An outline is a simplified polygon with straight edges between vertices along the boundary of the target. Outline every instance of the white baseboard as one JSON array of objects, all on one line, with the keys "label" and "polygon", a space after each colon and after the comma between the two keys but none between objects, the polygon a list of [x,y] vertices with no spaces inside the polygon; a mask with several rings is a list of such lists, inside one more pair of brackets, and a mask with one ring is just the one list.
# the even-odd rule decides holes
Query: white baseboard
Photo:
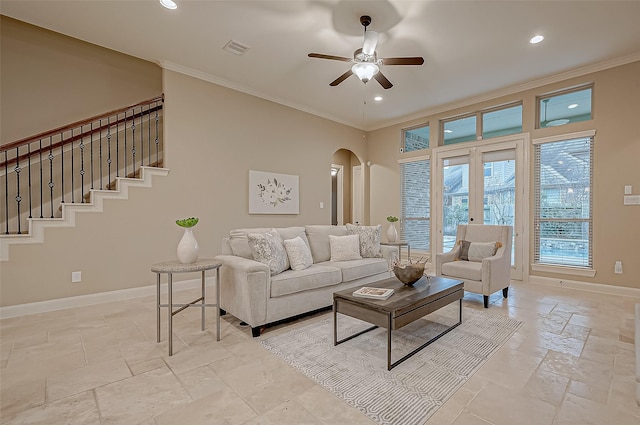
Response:
[{"label": "white baseboard", "polygon": [[[10,306],[0,307],[0,319],[9,318],[54,311],[70,308],[79,307],[117,301],[131,300],[133,298],[156,295],[156,284],[147,286],[120,290],[63,298],[30,303]],[[183,290],[200,288],[201,284],[201,278],[196,279],[173,282],[174,292]],[[205,283],[207,287],[215,285],[215,276],[205,277]],[[161,294],[164,298],[167,292],[168,283],[161,283]]]},{"label": "white baseboard", "polygon": [[562,279],[542,277],[538,276],[529,276],[528,283],[567,288],[605,294],[640,298],[640,289],[597,283],[593,283]]}]

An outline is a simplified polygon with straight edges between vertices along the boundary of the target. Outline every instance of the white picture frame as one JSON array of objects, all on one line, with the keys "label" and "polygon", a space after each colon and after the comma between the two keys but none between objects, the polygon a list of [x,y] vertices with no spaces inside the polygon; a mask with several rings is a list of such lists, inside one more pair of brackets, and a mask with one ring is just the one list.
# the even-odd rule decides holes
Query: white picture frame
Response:
[{"label": "white picture frame", "polygon": [[252,170],[249,170],[249,214],[299,214],[299,176]]}]

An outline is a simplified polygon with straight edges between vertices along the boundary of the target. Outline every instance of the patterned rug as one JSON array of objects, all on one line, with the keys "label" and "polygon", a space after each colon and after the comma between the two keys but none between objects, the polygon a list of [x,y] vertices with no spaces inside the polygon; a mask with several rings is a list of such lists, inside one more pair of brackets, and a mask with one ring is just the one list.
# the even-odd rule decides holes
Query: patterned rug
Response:
[{"label": "patterned rug", "polygon": [[[390,371],[386,370],[386,329],[379,328],[333,347],[333,319],[331,318],[263,340],[260,344],[320,385],[379,424],[421,425],[430,418],[444,402],[452,396],[511,336],[523,323],[498,314],[463,307],[463,323],[459,326]],[[458,303],[454,303],[392,333],[392,361],[397,360],[457,321]],[[342,338],[369,327],[368,323],[338,314],[338,339]]]}]

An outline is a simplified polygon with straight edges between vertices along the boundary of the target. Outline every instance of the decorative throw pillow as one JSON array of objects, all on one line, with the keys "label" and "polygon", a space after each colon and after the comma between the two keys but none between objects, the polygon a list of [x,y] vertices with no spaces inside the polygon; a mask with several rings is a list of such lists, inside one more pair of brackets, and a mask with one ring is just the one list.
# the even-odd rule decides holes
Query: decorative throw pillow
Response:
[{"label": "decorative throw pillow", "polygon": [[463,240],[459,242],[461,246],[459,259],[467,261],[481,262],[485,258],[493,256],[501,245],[499,242],[472,242]]},{"label": "decorative throw pillow", "polygon": [[349,223],[345,225],[349,235],[359,235],[360,255],[364,258],[382,258],[382,254],[380,246],[381,232],[381,225],[373,226],[366,226],[354,225]]},{"label": "decorative throw pillow", "polygon": [[296,238],[284,240],[283,244],[286,250],[290,264],[292,270],[303,270],[309,267],[313,264],[313,261],[310,249],[301,237],[297,236]]},{"label": "decorative throw pillow", "polygon": [[330,249],[331,254],[330,261],[344,261],[362,259],[360,254],[359,239],[359,235],[353,235],[339,236],[329,235]]},{"label": "decorative throw pillow", "polygon": [[250,248],[254,259],[269,266],[271,277],[278,274],[289,268],[289,260],[281,238],[275,229],[265,233],[250,233],[247,235]]}]

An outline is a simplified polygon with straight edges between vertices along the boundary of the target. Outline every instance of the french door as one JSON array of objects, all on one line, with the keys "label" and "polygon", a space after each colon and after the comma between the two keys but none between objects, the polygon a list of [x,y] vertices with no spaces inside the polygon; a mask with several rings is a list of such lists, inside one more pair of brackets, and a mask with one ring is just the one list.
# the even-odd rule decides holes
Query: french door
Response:
[{"label": "french door", "polygon": [[524,136],[488,143],[487,141],[468,143],[464,145],[446,146],[434,149],[434,196],[435,200],[434,219],[435,229],[432,242],[435,252],[445,252],[450,250],[456,242],[456,230],[458,224],[496,224],[513,226],[512,269],[512,279],[522,280],[524,251],[523,236],[523,216],[525,163]]}]

